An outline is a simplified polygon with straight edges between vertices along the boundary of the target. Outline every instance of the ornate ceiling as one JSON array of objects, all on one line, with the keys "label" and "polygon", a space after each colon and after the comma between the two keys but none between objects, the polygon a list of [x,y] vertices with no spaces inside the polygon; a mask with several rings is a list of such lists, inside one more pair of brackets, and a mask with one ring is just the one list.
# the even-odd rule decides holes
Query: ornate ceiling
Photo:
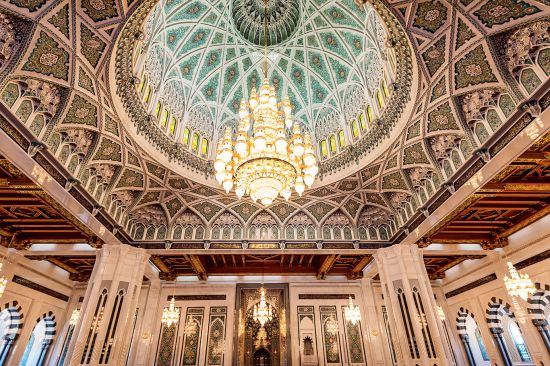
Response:
[{"label": "ornate ceiling", "polygon": [[[548,23],[549,6],[542,0],[462,0],[450,3],[442,0],[395,2],[374,1],[372,7],[381,14],[386,24],[395,18],[389,42],[410,43],[412,55],[419,65],[418,75],[404,74],[395,87],[400,89],[407,78],[418,92],[411,96],[411,109],[403,103],[395,115],[402,116],[405,127],[391,138],[384,126],[393,123],[381,117],[377,138],[366,136],[363,144],[357,144],[325,162],[325,175],[319,185],[289,202],[279,201],[266,210],[247,200],[238,201],[231,195],[179,174],[142,146],[152,135],[132,133],[121,110],[128,109],[120,105],[119,94],[136,88],[136,79],[124,78],[124,73],[113,73],[114,65],[132,76],[133,65],[116,53],[115,42],[120,39],[119,50],[141,37],[139,32],[155,2],[134,0],[8,0],[0,4],[0,96],[2,116],[0,128],[24,149],[110,230],[114,230],[122,241],[150,247],[164,247],[164,240],[173,240],[174,245],[203,247],[205,239],[218,246],[223,241],[235,244],[245,240],[287,241],[287,245],[321,247],[375,248],[399,241],[500,151],[548,104],[547,81],[550,70]],[[200,159],[178,154],[179,148],[157,139],[155,145],[177,164],[183,164],[197,176],[207,176],[208,170]],[[361,20],[362,11],[352,4],[339,2],[339,9],[350,19]],[[296,31],[276,47],[300,38],[300,22]],[[392,142],[375,155],[374,148],[382,140]],[[203,13],[216,15],[221,19],[219,10]],[[138,133],[147,130],[144,124],[138,126]],[[327,50],[322,56],[324,61],[331,57]],[[343,173],[350,167],[357,173]],[[213,42],[215,37],[206,37],[204,41]],[[206,8],[214,5],[200,1]]]},{"label": "ornate ceiling", "polygon": [[[154,8],[145,26],[145,70],[157,93],[188,127],[215,141],[225,125],[236,125],[239,106],[242,99],[248,99],[252,84],[258,88],[263,77],[264,52],[262,48],[264,42],[263,5],[262,0],[174,1],[160,1]],[[386,32],[380,18],[372,7],[359,7],[350,0],[345,1],[325,0],[289,1],[273,0],[268,2],[269,24],[267,39],[269,46],[269,77],[281,97],[289,96],[293,105],[295,118],[300,121],[319,139],[342,130],[349,131],[348,122],[357,116],[367,102],[365,98],[377,91],[385,67],[387,75],[390,67],[385,60]]]}]

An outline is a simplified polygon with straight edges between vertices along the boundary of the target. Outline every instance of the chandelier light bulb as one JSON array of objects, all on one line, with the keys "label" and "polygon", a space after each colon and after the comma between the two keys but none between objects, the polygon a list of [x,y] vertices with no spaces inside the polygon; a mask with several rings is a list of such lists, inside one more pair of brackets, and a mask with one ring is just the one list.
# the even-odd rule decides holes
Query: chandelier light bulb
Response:
[{"label": "chandelier light bulb", "polygon": [[226,165],[226,164],[223,160],[219,159],[216,159],[214,163],[214,168],[216,172],[221,172],[225,171]]},{"label": "chandelier light bulb", "polygon": [[288,200],[291,196],[291,191],[288,189],[286,189],[282,191],[281,194],[286,201],[288,201]]},{"label": "chandelier light bulb", "polygon": [[245,193],[245,189],[241,187],[237,187],[235,191],[236,194],[239,200],[240,199],[243,197]]},{"label": "chandelier light bulb", "polygon": [[311,166],[306,167],[305,172],[305,173],[310,175],[314,177],[317,175],[319,170],[317,165],[316,164]]},{"label": "chandelier light bulb", "polygon": [[504,278],[504,282],[507,290],[511,297],[519,297],[526,301],[528,300],[529,296],[536,292],[536,288],[531,280],[527,274],[522,274],[518,273],[516,269],[511,262],[507,262],[508,269],[511,277],[505,276]]},{"label": "chandelier light bulb", "polygon": [[222,184],[223,187],[227,193],[232,189],[233,185],[233,181],[229,178],[228,178],[224,180]]},{"label": "chandelier light bulb", "polygon": [[180,309],[175,307],[175,299],[173,296],[172,298],[169,305],[169,307],[164,307],[161,322],[167,326],[169,328],[172,324],[176,324],[179,320],[180,313]]},{"label": "chandelier light bulb", "polygon": [[314,177],[312,175],[306,174],[304,176],[304,183],[309,187],[311,187],[314,181]]},{"label": "chandelier light bulb", "polygon": [[303,196],[302,195],[305,189],[305,186],[303,182],[301,181],[297,181],[295,187],[295,189],[299,196]]}]

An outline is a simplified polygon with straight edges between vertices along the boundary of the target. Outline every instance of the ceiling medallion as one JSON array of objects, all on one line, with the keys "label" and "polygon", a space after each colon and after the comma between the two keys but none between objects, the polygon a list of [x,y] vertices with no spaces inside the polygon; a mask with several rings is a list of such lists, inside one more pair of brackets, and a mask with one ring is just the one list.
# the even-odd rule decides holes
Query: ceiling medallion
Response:
[{"label": "ceiling medallion", "polygon": [[536,292],[536,288],[530,278],[528,274],[521,274],[517,272],[517,271],[511,262],[507,262],[509,272],[511,277],[505,276],[504,281],[506,288],[510,296],[515,297],[519,297],[526,301],[527,301],[528,297]]},{"label": "ceiling medallion", "polygon": [[[291,103],[287,96],[280,104],[276,96],[275,87],[270,85],[268,78],[267,36],[264,41],[265,52],[264,69],[264,79],[258,94],[253,86],[248,106],[243,98],[239,112],[240,119],[235,141],[230,127],[226,128],[223,138],[219,140],[214,166],[217,180],[228,193],[235,186],[235,193],[239,199],[248,193],[253,201],[259,200],[264,206],[268,206],[280,195],[288,200],[293,188],[300,195],[305,191],[305,185],[310,187],[319,171],[309,133],[302,134],[299,123],[293,120]],[[264,35],[267,35],[268,23],[267,10],[269,0],[265,0]],[[289,139],[290,128],[293,134]]]},{"label": "ceiling medallion", "polygon": [[[298,27],[300,16],[300,5],[298,0],[269,0],[265,1],[259,0],[233,0],[232,15],[235,27],[243,37],[246,40],[256,45],[263,46],[265,39],[268,46],[276,45],[287,39],[295,32]],[[265,19],[267,14],[269,15],[269,26],[264,28]],[[264,10],[267,6],[267,12]]]}]

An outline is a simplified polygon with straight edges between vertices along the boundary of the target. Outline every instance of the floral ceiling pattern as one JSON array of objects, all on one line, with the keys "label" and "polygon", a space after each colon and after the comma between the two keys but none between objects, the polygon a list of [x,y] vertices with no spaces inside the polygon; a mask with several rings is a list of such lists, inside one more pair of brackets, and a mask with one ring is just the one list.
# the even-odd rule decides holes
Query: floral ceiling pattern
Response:
[{"label": "floral ceiling pattern", "polygon": [[[447,197],[490,158],[486,150],[492,136],[506,129],[516,133],[526,124],[507,125],[506,120],[543,87],[550,73],[548,5],[544,1],[528,0],[487,1],[483,0],[386,2],[373,0],[373,6],[362,10],[350,3],[340,1],[336,10],[343,13],[345,21],[361,22],[372,9],[389,11],[403,29],[389,37],[406,37],[419,64],[417,93],[413,96],[414,108],[404,116],[406,126],[388,148],[354,173],[329,184],[321,180],[318,186],[287,202],[278,200],[266,210],[247,200],[239,201],[221,191],[176,174],[144,151],[122,123],[113,101],[115,77],[108,72],[117,38],[128,23],[144,24],[146,15],[134,20],[129,15],[146,2],[138,0],[10,0],[0,3],[0,101],[11,113],[10,122],[0,119],[0,128],[49,170],[44,156],[52,156],[61,164],[56,177],[74,195],[91,197],[95,204],[87,207],[94,215],[103,215],[113,222],[119,236],[131,241],[197,240],[202,248],[204,239],[212,240],[277,238],[286,240],[333,241],[388,243],[396,240],[429,213],[429,203]],[[309,56],[302,62],[291,60],[298,50],[295,44],[288,59],[318,82],[336,102],[341,95],[338,82],[316,72]],[[301,103],[299,112],[308,123],[315,120],[315,95],[307,88],[302,91],[281,74],[281,80]],[[215,66],[201,87],[181,82],[186,94],[193,89],[198,99],[208,102],[203,86],[223,77],[227,67]],[[218,8],[220,3],[199,2],[207,10],[201,14],[220,26],[223,18],[230,22],[231,12]],[[330,11],[311,1],[305,11],[330,19]],[[348,85],[365,82],[363,70],[349,68]],[[224,123],[224,113],[232,112],[229,99],[220,110],[211,113],[218,123]],[[340,37],[334,38],[344,47],[349,67],[354,43]],[[328,62],[338,51],[329,52],[319,44],[321,62]],[[302,40],[300,22],[296,31],[280,44]],[[27,140],[17,137],[13,125],[28,129]],[[168,32],[160,32],[159,44],[168,48]],[[173,62],[173,72],[182,73],[181,63]],[[209,33],[204,42],[215,42],[216,35]],[[174,1],[174,13],[186,14]],[[204,63],[192,75],[200,78]],[[221,53],[214,63],[221,62],[228,55]],[[240,73],[244,73],[244,65],[234,62]],[[304,24],[316,27],[314,17]],[[221,47],[211,47],[212,51],[221,52]],[[506,141],[490,151],[498,151]],[[182,47],[186,40],[173,43]],[[331,95],[330,88],[338,91]]]}]

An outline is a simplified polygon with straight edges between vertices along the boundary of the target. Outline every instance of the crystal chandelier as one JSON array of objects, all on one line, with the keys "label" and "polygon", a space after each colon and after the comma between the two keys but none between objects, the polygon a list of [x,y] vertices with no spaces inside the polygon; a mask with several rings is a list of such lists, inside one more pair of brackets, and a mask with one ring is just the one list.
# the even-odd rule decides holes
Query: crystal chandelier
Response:
[{"label": "crystal chandelier", "polygon": [[361,316],[359,307],[358,305],[354,305],[352,299],[351,294],[349,297],[349,301],[348,306],[345,307],[344,310],[345,319],[353,325],[355,325],[361,320]]},{"label": "crystal chandelier", "polygon": [[[2,297],[5,291],[7,284],[8,281],[6,277],[2,276],[0,278],[0,297]],[[4,263],[0,263],[0,271],[2,270],[3,264]]]},{"label": "crystal chandelier", "polygon": [[511,262],[507,262],[509,272],[512,277],[505,276],[504,280],[506,288],[509,294],[514,297],[519,297],[526,301],[528,297],[536,292],[536,289],[533,283],[527,274],[519,274]]},{"label": "crystal chandelier", "polygon": [[69,321],[69,325],[71,326],[75,326],[77,323],[79,319],[80,315],[80,309],[74,309],[72,313]]},{"label": "crystal chandelier", "polygon": [[293,120],[291,103],[288,96],[279,104],[274,86],[270,85],[267,75],[268,64],[267,57],[267,0],[265,0],[264,41],[265,45],[264,78],[258,94],[252,86],[249,103],[242,99],[239,112],[239,120],[236,137],[233,142],[233,133],[230,127],[226,128],[223,138],[219,140],[216,159],[214,163],[216,179],[228,193],[233,187],[239,199],[248,193],[253,201],[259,200],[263,205],[268,206],[280,195],[288,200],[293,188],[300,196],[304,191],[306,186],[311,187],[319,170],[315,156],[309,132],[302,133],[299,123]]},{"label": "crystal chandelier", "polygon": [[162,320],[161,318],[162,323],[169,327],[173,324],[176,324],[179,320],[180,313],[180,309],[175,307],[175,297],[172,297],[171,301],[170,302],[169,307],[164,307],[162,315]]},{"label": "crystal chandelier", "polygon": [[259,303],[254,305],[253,312],[253,317],[254,321],[259,322],[262,328],[268,322],[272,320],[272,310],[271,305],[267,303],[266,298],[266,292],[263,286],[260,289],[260,299]]}]

